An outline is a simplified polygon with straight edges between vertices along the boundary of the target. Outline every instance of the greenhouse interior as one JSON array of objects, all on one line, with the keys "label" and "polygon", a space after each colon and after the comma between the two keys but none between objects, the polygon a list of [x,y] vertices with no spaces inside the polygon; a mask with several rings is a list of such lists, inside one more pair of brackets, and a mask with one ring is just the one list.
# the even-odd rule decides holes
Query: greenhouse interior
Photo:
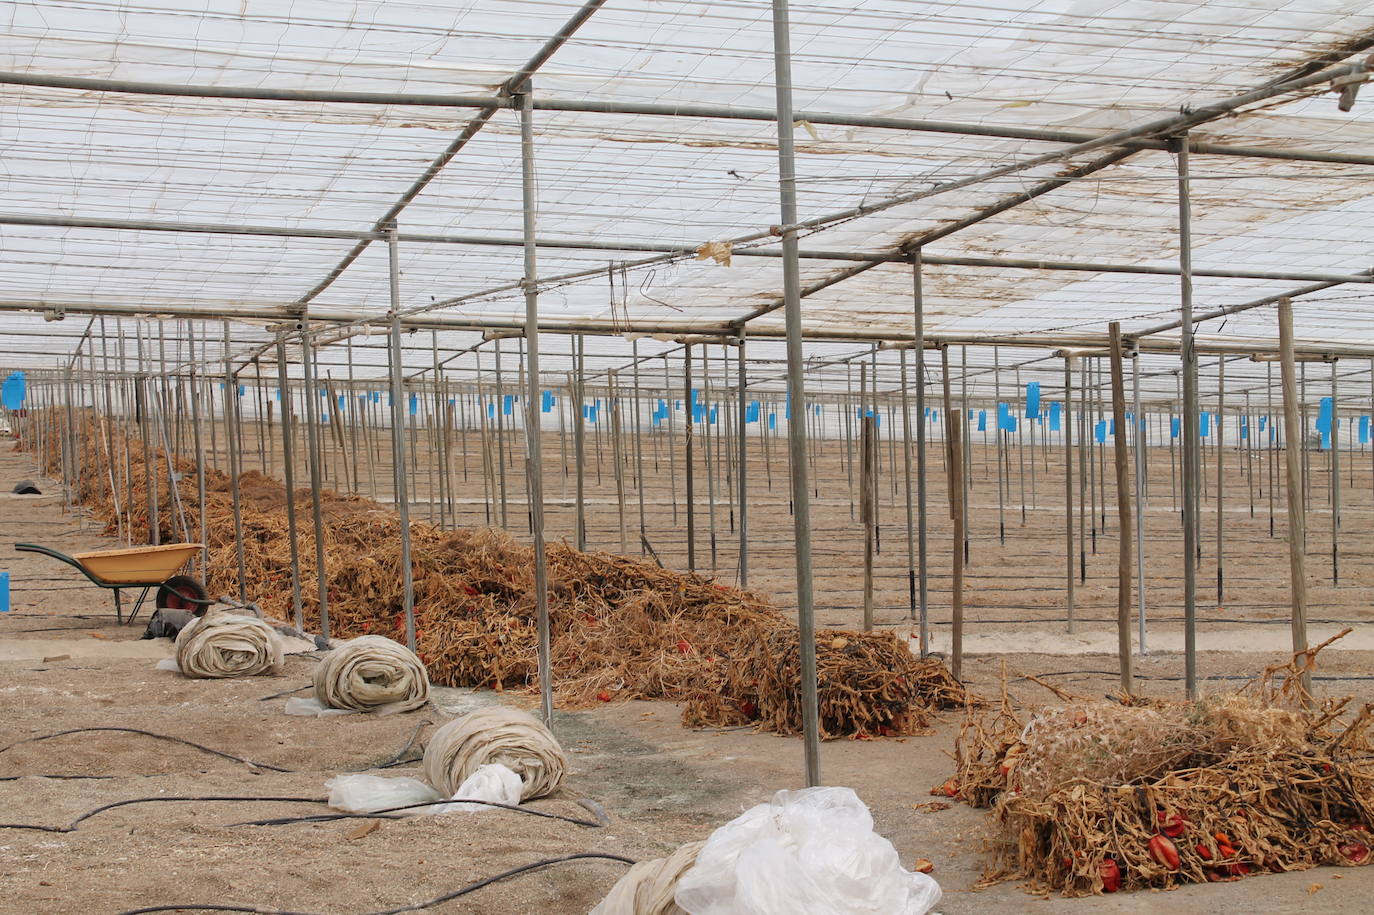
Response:
[{"label": "greenhouse interior", "polygon": [[389,915],[411,911],[631,915],[1192,911],[1369,912],[1374,885],[1374,492],[1374,3],[1118,1],[688,0],[30,0],[1,8],[0,424],[0,912],[247,912],[274,915]]}]

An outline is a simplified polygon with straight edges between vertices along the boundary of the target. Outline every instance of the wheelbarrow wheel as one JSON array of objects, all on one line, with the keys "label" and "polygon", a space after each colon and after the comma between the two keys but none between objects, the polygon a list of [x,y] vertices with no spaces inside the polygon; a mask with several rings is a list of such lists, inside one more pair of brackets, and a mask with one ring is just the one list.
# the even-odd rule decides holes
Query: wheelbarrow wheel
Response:
[{"label": "wheelbarrow wheel", "polygon": [[208,593],[202,583],[191,575],[176,575],[163,582],[159,587],[155,602],[157,608],[183,610],[189,611],[198,616],[203,616],[207,608]]}]

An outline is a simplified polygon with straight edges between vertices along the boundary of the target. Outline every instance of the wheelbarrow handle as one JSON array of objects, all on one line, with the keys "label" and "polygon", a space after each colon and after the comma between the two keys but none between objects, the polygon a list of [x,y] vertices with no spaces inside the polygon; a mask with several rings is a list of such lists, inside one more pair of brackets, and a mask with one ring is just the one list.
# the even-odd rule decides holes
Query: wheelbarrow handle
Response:
[{"label": "wheelbarrow handle", "polygon": [[84,568],[79,561],[68,555],[44,546],[32,543],[17,543],[13,546],[17,552],[33,552],[48,556],[73,566],[85,572]]}]

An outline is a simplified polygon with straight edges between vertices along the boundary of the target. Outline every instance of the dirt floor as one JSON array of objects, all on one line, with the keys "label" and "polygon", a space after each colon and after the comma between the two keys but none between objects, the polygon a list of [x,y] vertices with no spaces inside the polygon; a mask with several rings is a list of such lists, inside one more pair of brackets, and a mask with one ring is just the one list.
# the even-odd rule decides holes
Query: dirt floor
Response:
[{"label": "dirt floor", "polygon": [[[554,728],[571,756],[570,778],[556,797],[532,803],[539,809],[585,817],[578,798],[594,798],[610,813],[611,825],[600,830],[500,811],[382,822],[377,830],[357,837],[358,821],[273,826],[230,826],[251,819],[319,812],[320,806],[288,801],[170,801],[187,796],[323,798],[329,777],[389,761],[415,738],[419,746],[439,723],[475,704],[523,699],[440,689],[430,710],[389,718],[303,719],[284,715],[282,692],[308,684],[312,659],[292,656],[282,676],[235,681],[192,681],[153,667],[171,643],[137,641],[143,626],[117,627],[108,596],[51,559],[4,550],[0,568],[12,574],[13,606],[0,625],[0,822],[60,826],[95,806],[135,798],[163,798],[98,814],[70,833],[0,828],[0,912],[102,913],[176,902],[244,904],[341,915],[414,903],[523,863],[584,850],[651,858],[708,833],[742,810],[802,781],[801,742],[742,730],[686,731],[670,704],[635,702],[558,715]],[[1374,870],[1329,868],[1177,890],[1076,900],[1042,899],[1011,883],[972,892],[984,863],[986,813],[959,805],[931,811],[929,789],[947,778],[959,713],[943,713],[932,737],[827,743],[821,750],[824,782],[855,787],[907,864],[928,857],[946,894],[941,912],[1367,912],[1374,894]],[[995,484],[987,478],[975,504],[967,681],[974,690],[996,690],[1004,658],[1013,673],[1041,673],[1068,690],[1097,696],[1114,688],[1114,636],[1106,622],[1082,622],[1075,637],[1064,633],[1062,585],[1061,514],[1042,506],[997,544]],[[1250,523],[1247,508],[1237,515],[1227,608],[1207,610],[1201,667],[1209,689],[1227,688],[1286,655],[1283,542],[1267,536],[1267,515]],[[1367,587],[1374,580],[1367,496],[1349,498],[1341,544],[1349,556],[1341,588],[1314,587],[1313,618],[1356,622],[1346,646],[1323,655],[1321,689],[1371,698]],[[440,912],[586,912],[624,871],[620,863],[579,861],[520,876],[444,905]],[[817,575],[823,623],[856,624],[855,543],[846,496],[819,500]],[[42,480],[46,494],[38,497],[0,496],[0,543],[31,540],[69,551],[115,544],[63,509],[59,487]],[[750,509],[759,539],[751,554],[752,582],[787,602],[790,562],[785,482],[775,466],[772,492],[761,482]],[[1166,489],[1151,514],[1152,614],[1171,616],[1178,572],[1167,532],[1173,517]],[[898,536],[901,501],[885,508],[883,620],[897,624],[905,605],[905,545]],[[1178,625],[1167,621],[1151,626],[1155,650],[1139,664],[1149,693],[1179,693]],[[1115,544],[1103,537],[1079,603],[1083,619],[1108,617]],[[183,738],[290,773],[252,766],[143,736],[108,731],[15,743],[76,727],[132,727]],[[684,540],[661,503],[654,513],[652,541],[671,565]],[[602,501],[590,518],[593,547],[617,547],[618,511]],[[36,475],[32,463],[0,444],[0,483]],[[937,648],[947,630],[948,594],[931,591]],[[1029,702],[1052,700],[1039,686],[1013,679],[1013,694]],[[843,469],[835,460],[820,484],[843,496]],[[479,519],[483,504],[470,494],[461,524]],[[934,510],[933,551],[946,520]],[[1314,640],[1342,623],[1314,623]],[[733,565],[733,553],[721,550],[721,569]],[[555,512],[555,531],[571,514]],[[388,770],[414,774],[414,764]]]}]

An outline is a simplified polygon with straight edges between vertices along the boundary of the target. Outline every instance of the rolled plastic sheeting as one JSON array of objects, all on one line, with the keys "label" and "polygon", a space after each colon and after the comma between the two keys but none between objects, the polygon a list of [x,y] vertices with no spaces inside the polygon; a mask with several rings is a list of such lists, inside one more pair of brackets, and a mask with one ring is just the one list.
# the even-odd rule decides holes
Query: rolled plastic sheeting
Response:
[{"label": "rolled plastic sheeting", "polygon": [[206,616],[194,621],[181,630],[175,642],[176,660],[182,674],[192,678],[234,678],[278,673],[283,665],[283,654],[279,635],[266,623],[256,618],[211,610]]},{"label": "rolled plastic sheeting", "polygon": [[500,763],[520,776],[522,786],[521,801],[548,795],[562,782],[566,764],[562,749],[555,737],[543,724],[525,712],[507,708],[488,708],[474,711],[444,725],[434,734],[425,750],[423,765],[428,780],[443,796],[452,797],[463,783],[482,765]]},{"label": "rolled plastic sheeting", "polygon": [[403,645],[383,636],[367,635],[344,642],[323,657],[314,672],[315,697],[326,707],[382,714],[410,711],[423,706],[429,698],[429,684],[426,669],[417,656]]},{"label": "rolled plastic sheeting", "polygon": [[615,884],[605,898],[591,911],[590,915],[686,915],[685,911],[673,900],[679,878],[694,865],[705,841],[686,843],[668,857],[638,862]]}]

